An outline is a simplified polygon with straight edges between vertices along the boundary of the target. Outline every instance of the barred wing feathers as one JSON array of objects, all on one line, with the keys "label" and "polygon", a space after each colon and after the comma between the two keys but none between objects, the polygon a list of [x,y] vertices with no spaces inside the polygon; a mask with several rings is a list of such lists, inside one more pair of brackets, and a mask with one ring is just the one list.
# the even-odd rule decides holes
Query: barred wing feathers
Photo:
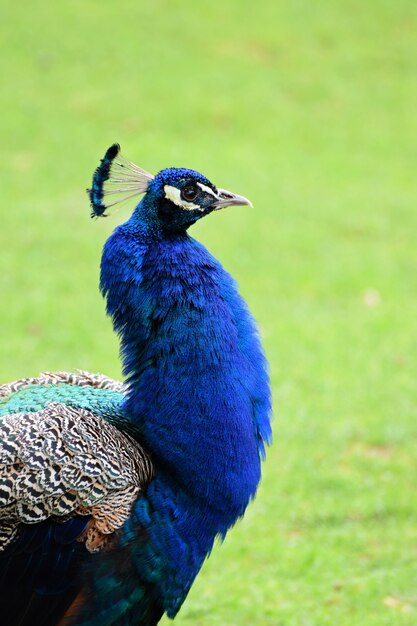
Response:
[{"label": "barred wing feathers", "polygon": [[[91,516],[91,522],[83,538],[89,552],[97,551],[112,541],[112,535],[128,518],[133,504],[152,477],[153,469],[149,456],[136,440],[98,415],[86,409],[76,408],[56,402],[50,402],[40,410],[29,412],[15,412],[4,415],[0,422],[0,553],[18,536],[20,524],[35,524],[49,518],[64,521],[73,516]],[[122,391],[122,385],[107,378],[82,372],[78,374],[45,374],[38,378],[19,381],[0,387],[0,398],[7,400],[23,388],[33,385],[64,385],[85,386]]]},{"label": "barred wing feathers", "polygon": [[44,372],[38,377],[20,379],[11,383],[0,385],[0,399],[5,398],[25,387],[36,385],[66,385],[80,387],[87,387],[99,389],[111,389],[112,391],[123,392],[125,389],[125,385],[101,374],[93,374],[79,369],[76,373],[68,372]]}]

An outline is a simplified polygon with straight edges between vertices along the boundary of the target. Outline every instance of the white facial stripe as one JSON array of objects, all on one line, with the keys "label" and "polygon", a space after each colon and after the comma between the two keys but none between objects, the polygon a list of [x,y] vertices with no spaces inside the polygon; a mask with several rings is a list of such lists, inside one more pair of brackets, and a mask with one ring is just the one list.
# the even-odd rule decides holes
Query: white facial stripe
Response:
[{"label": "white facial stripe", "polygon": [[198,205],[181,199],[180,193],[181,193],[179,189],[173,186],[165,185],[164,188],[166,198],[178,206],[186,210],[198,210],[202,211],[203,209]]},{"label": "white facial stripe", "polygon": [[216,198],[217,197],[214,191],[209,187],[199,182],[197,182],[197,184],[203,191],[212,195]]}]

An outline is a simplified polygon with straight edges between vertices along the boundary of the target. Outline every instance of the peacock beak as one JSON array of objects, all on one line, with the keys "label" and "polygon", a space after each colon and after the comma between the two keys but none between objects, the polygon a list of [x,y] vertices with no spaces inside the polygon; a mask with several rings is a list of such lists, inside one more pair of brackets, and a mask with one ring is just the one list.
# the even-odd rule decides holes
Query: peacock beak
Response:
[{"label": "peacock beak", "polygon": [[253,208],[253,206],[250,200],[245,197],[241,195],[235,194],[229,191],[222,189],[217,189],[217,197],[216,201],[212,205],[215,210],[230,206],[239,205],[248,205]]}]

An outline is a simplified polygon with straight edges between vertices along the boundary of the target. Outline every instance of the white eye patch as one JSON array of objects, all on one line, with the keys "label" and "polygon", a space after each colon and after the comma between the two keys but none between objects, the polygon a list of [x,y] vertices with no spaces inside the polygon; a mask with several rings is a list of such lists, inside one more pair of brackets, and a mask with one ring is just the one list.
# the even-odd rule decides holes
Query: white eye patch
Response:
[{"label": "white eye patch", "polygon": [[165,197],[172,202],[178,206],[186,210],[198,210],[202,211],[203,210],[199,205],[192,202],[187,202],[181,198],[181,191],[177,188],[173,186],[169,185],[164,185]]},{"label": "white eye patch", "polygon": [[217,197],[214,191],[209,187],[203,184],[204,183],[197,182],[197,185],[206,193],[213,195],[216,199]]}]

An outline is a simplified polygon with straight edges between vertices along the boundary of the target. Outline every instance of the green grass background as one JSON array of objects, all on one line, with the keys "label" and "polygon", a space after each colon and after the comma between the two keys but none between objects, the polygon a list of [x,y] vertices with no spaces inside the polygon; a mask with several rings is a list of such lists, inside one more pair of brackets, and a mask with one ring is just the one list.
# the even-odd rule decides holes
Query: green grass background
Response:
[{"label": "green grass background", "polygon": [[259,494],[246,516],[205,564],[176,622],[181,626],[412,626],[417,623],[416,438],[416,380],[417,6],[415,0],[290,0],[209,2],[63,0],[53,3],[25,0],[2,5],[0,71],[2,85],[0,170],[2,199],[0,233],[0,380],[77,367],[120,377],[118,347],[97,288],[99,259],[104,239],[130,212],[126,207],[105,220],[91,222],[85,188],[107,145],[119,140],[126,156],[152,172],[169,165],[199,168],[217,184],[251,197],[256,208],[230,208],[194,226],[192,234],[204,242],[236,278],[260,324],[271,366],[275,407],[275,442],[269,453]]}]

